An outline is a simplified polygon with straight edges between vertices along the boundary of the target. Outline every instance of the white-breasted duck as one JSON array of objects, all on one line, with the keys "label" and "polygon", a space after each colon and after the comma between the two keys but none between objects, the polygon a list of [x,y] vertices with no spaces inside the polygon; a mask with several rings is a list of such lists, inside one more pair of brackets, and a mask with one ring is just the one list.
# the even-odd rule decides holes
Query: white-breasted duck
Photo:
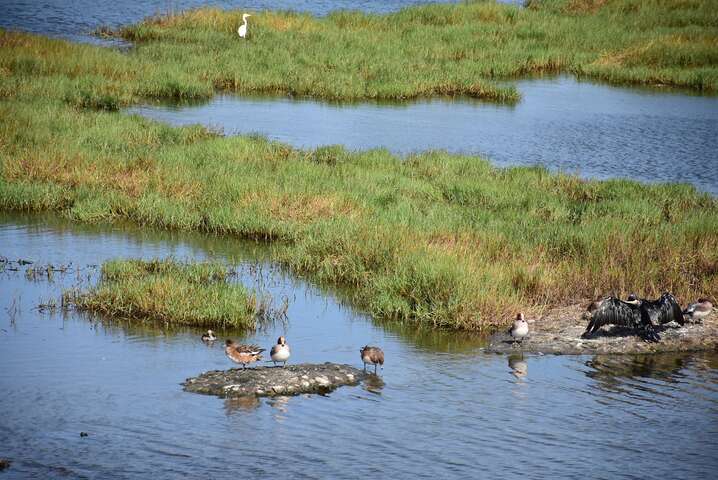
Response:
[{"label": "white-breasted duck", "polygon": [[690,304],[682,313],[691,320],[696,321],[701,321],[708,316],[712,312],[713,308],[713,304],[706,298],[700,298],[697,302]]},{"label": "white-breasted duck", "polygon": [[277,343],[272,347],[270,351],[270,356],[272,361],[276,365],[277,362],[282,362],[284,367],[286,366],[286,362],[289,358],[291,354],[289,346],[286,342],[285,336],[280,336],[277,341]]},{"label": "white-breasted duck", "polygon": [[201,336],[202,341],[205,342],[212,342],[216,340],[217,338],[214,331],[212,330],[207,330],[207,332]]},{"label": "white-breasted duck", "polygon": [[529,327],[528,323],[525,319],[523,312],[520,312],[513,323],[512,327],[508,330],[508,334],[513,338],[514,342],[518,342],[521,343],[525,337],[529,335]]}]

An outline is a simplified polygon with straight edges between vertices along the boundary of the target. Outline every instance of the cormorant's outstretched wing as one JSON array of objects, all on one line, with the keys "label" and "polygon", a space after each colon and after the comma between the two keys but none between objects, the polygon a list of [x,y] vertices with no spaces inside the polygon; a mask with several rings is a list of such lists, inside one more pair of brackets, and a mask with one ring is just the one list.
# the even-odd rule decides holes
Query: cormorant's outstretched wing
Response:
[{"label": "cormorant's outstretched wing", "polygon": [[640,306],[641,316],[644,323],[649,322],[654,325],[661,325],[675,321],[681,325],[685,322],[681,308],[674,296],[669,293],[665,293],[657,300],[643,300]]},{"label": "cormorant's outstretched wing", "polygon": [[603,326],[611,324],[637,329],[639,334],[647,341],[660,341],[660,336],[653,330],[653,325],[648,316],[644,317],[641,313],[640,306],[630,303],[624,302],[617,298],[613,297],[609,297],[604,300],[599,308],[592,313],[591,320],[581,338],[588,338],[599,329]]}]

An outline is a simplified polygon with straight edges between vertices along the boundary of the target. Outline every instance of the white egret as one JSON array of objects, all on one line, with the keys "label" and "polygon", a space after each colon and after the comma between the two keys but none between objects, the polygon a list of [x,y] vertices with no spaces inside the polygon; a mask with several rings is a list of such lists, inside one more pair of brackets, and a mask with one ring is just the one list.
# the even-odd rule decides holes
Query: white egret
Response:
[{"label": "white egret", "polygon": [[246,38],[247,30],[247,18],[251,16],[252,15],[244,13],[242,17],[243,21],[243,24],[239,26],[238,30],[237,31],[240,37],[242,38]]}]

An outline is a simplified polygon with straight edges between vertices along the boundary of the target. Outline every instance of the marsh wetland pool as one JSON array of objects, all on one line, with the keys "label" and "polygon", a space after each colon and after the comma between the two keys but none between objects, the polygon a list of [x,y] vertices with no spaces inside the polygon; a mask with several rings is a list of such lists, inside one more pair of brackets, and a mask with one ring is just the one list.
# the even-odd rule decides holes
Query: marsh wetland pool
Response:
[{"label": "marsh wetland pool", "polygon": [[[159,231],[129,225],[87,226],[44,215],[0,214],[0,458],[11,461],[0,478],[264,478],[280,474],[284,478],[656,478],[687,479],[714,478],[718,466],[718,353],[595,356],[486,354],[487,338],[377,322],[349,304],[350,292],[326,288],[292,275],[272,262],[272,247],[215,236]],[[687,182],[708,193],[718,194],[718,98],[667,91],[613,87],[562,77],[516,81],[523,100],[511,107],[464,99],[434,99],[395,104],[333,104],[306,99],[218,96],[203,105],[143,105],[127,111],[175,124],[201,123],[230,134],[258,133],[301,148],[340,143],[349,149],[386,148],[401,155],[431,149],[485,156],[498,165],[539,165],[588,177]],[[288,306],[286,319],[263,326],[258,332],[218,331],[219,341],[209,346],[200,341],[201,330],[104,318],[58,308],[62,290],[95,284],[103,261],[115,258],[167,258],[186,260],[216,260],[234,266],[238,281]],[[378,344],[386,354],[385,368],[357,386],[342,387],[328,395],[229,399],[184,392],[180,383],[203,372],[234,367],[224,355],[222,341],[231,338],[268,347],[284,334],[292,348],[290,363],[342,362],[360,368],[359,347]],[[252,9],[294,9],[322,15],[336,8],[355,8],[370,12],[392,11],[424,0],[199,2],[195,0],[43,2],[3,1],[0,27],[30,31],[83,42],[104,42],[90,34],[95,28],[136,22],[148,15],[207,4]]]},{"label": "marsh wetland pool", "polygon": [[586,178],[625,178],[647,182],[677,182],[693,184],[698,189],[718,196],[718,98],[644,88],[615,87],[561,77],[517,81],[516,86],[523,99],[516,105],[499,105],[463,98],[422,100],[402,103],[371,103],[335,104],[305,99],[260,97],[218,96],[209,102],[195,105],[156,105],[133,108],[128,111],[177,125],[202,124],[231,135],[255,133],[301,148],[340,144],[351,150],[384,148],[401,155],[435,149],[456,153],[485,156],[498,166],[543,165],[551,170],[577,174]]},{"label": "marsh wetland pool", "polygon": [[[320,288],[290,275],[270,262],[267,247],[217,237],[151,231],[130,226],[86,227],[45,216],[0,215],[0,254],[8,259],[33,261],[0,271],[0,455],[13,463],[0,475],[6,478],[133,478],[152,474],[153,478],[267,476],[280,469],[287,478],[355,478],[365,473],[380,478],[520,477],[653,478],[710,478],[718,467],[718,355],[714,352],[674,355],[591,357],[587,356],[493,355],[483,353],[484,339],[379,324],[346,304],[343,293]],[[289,303],[288,318],[245,336],[238,332],[220,331],[220,342],[210,347],[200,342],[200,330],[171,328],[160,324],[133,324],[37,306],[51,304],[63,289],[96,281],[100,264],[108,258],[166,258],[213,259],[236,265],[239,281]],[[341,388],[327,396],[226,399],[183,392],[180,382],[203,371],[234,367],[224,356],[221,341],[228,337],[270,346],[279,334],[287,335],[295,363],[332,361],[360,367],[358,348],[367,343],[382,346],[387,358],[384,370],[359,386]],[[50,265],[66,271],[32,276],[27,270]]]}]

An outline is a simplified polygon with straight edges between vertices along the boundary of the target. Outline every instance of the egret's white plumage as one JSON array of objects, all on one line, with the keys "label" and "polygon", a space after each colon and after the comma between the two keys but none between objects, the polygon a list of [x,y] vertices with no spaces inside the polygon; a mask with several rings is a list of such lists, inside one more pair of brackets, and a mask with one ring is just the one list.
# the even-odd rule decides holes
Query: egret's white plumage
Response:
[{"label": "egret's white plumage", "polygon": [[239,26],[238,31],[237,29],[238,35],[242,38],[246,38],[247,32],[247,18],[251,16],[252,15],[244,13],[242,17],[243,21],[243,24]]}]

